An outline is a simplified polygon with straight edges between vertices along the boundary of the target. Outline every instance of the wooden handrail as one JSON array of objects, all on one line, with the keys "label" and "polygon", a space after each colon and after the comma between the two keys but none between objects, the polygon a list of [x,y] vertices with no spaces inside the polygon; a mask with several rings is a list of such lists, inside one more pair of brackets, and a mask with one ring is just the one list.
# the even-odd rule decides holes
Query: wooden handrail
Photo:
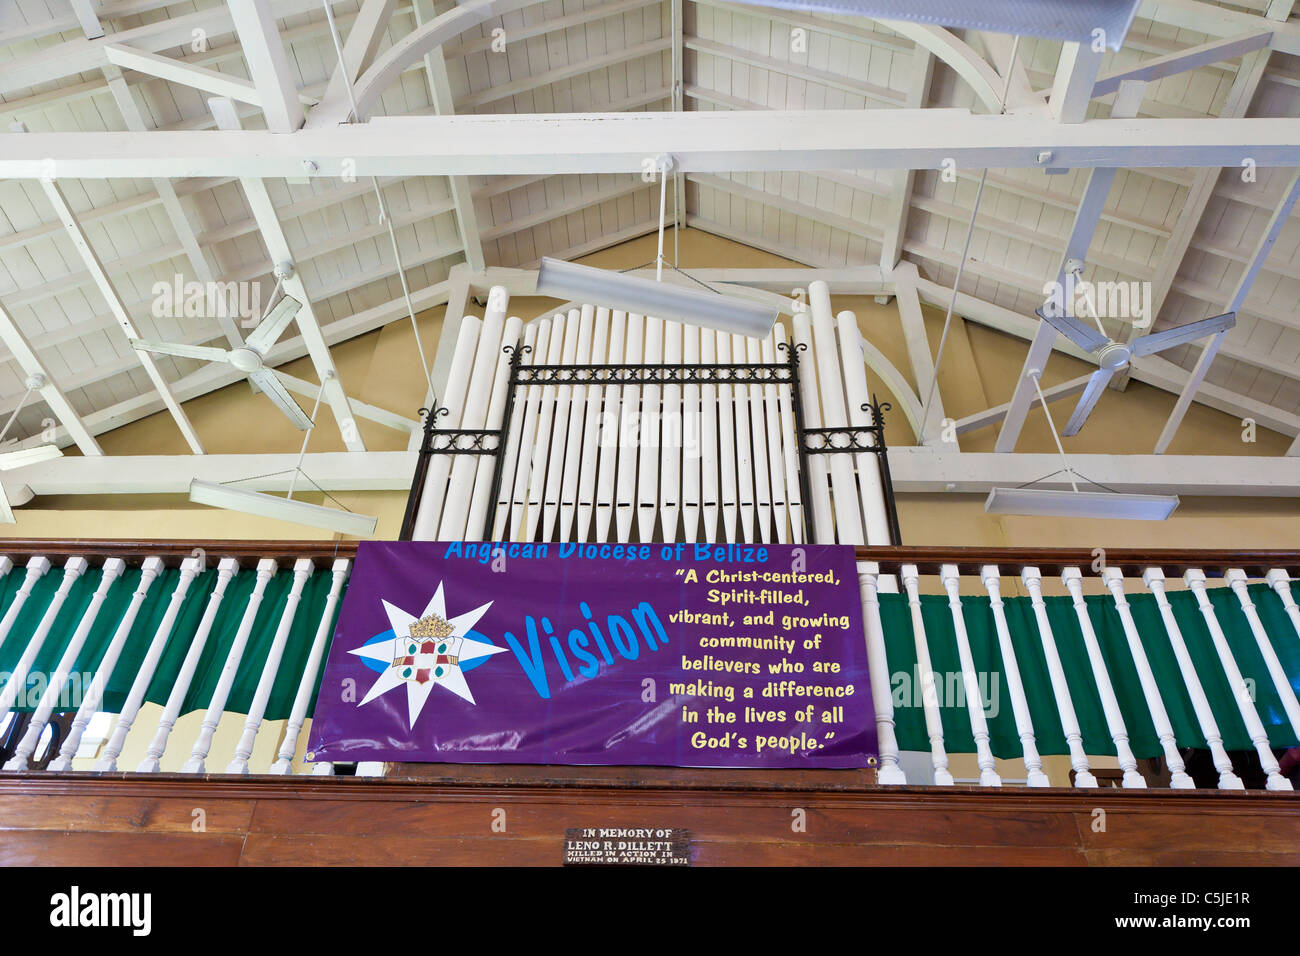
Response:
[{"label": "wooden handrail", "polygon": [[[201,549],[212,563],[224,557],[331,560],[356,557],[357,540],[280,540],[160,539],[132,540],[92,538],[78,539],[47,539],[13,538],[0,541],[0,554],[7,554],[17,563],[25,556],[101,555],[119,557],[135,563],[150,555],[178,561]],[[1085,575],[1094,575],[1093,564],[1103,557],[1100,549],[1083,548],[906,546],[856,547],[858,560],[878,562],[883,573],[897,572],[903,564],[916,564],[922,573],[937,574],[943,564],[957,564],[962,573],[976,574],[982,565],[992,564],[1004,567],[1004,573],[1030,565],[1039,567],[1044,574],[1059,574],[1064,567],[1079,566]],[[1159,549],[1104,548],[1104,566],[1139,575],[1148,567],[1159,567],[1170,573],[1197,567],[1216,577],[1229,568],[1241,568],[1254,577],[1276,567],[1300,575],[1300,550]]]}]

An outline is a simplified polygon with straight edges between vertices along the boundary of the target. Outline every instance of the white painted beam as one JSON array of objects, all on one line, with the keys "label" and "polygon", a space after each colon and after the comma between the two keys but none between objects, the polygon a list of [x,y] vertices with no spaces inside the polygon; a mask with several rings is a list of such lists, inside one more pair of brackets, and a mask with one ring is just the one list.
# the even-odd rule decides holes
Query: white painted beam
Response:
[{"label": "white painted beam", "polygon": [[[123,305],[122,301],[57,184],[52,180],[42,180],[41,184],[59,219],[86,267],[90,270],[100,291],[128,339],[140,338],[139,333]],[[191,423],[174,396],[151,354],[140,350],[139,360],[192,450],[198,454],[203,454],[203,447]]]},{"label": "white painted beam", "polygon": [[[279,493],[288,489],[297,454],[252,455],[64,457],[3,473],[4,489],[17,504],[28,503],[33,495],[185,494],[195,473],[213,482],[239,481],[242,488]],[[1085,454],[1072,456],[1072,463],[1083,474],[1118,491],[1229,497],[1300,497],[1300,472],[1285,457],[1113,455]],[[984,494],[993,487],[1035,482],[1043,487],[1069,488],[1068,479],[1059,475],[1036,481],[1059,468],[1059,456],[1052,454],[1012,454],[949,452],[900,445],[888,451],[895,490],[902,494],[929,493]],[[404,490],[409,487],[417,459],[416,451],[307,453],[302,466],[318,485],[328,491]],[[248,481],[250,475],[265,475]]]},{"label": "white painted beam", "polygon": [[1098,78],[1090,95],[1094,98],[1116,93],[1121,82],[1134,80],[1148,82],[1241,56],[1268,47],[1274,33],[1264,28],[1224,39],[1215,39],[1168,54],[1147,59],[1134,67],[1110,72]]},{"label": "white painted beam", "polygon": [[[110,62],[121,69],[128,69],[160,79],[190,87],[212,95],[227,97],[262,109],[263,103],[261,94],[251,82],[232,75],[182,62],[176,59],[112,43],[104,46],[104,52]],[[316,98],[299,93],[299,100],[306,105],[315,104]]]},{"label": "white painted beam", "polygon": [[[1009,407],[1009,403],[1004,403],[956,420],[955,430],[958,435],[977,430],[999,422],[1004,418]],[[1088,374],[1058,385],[1044,388],[1043,393],[1049,402],[1078,395],[1085,389],[1092,374]],[[1031,401],[1030,408],[1037,408],[1041,406],[1040,400],[1036,394]]]},{"label": "white painted beam", "polygon": [[1063,123],[1080,123],[1084,121],[1096,82],[1102,55],[1088,43],[1066,42],[1062,48],[1049,101],[1049,108],[1054,118]]},{"label": "white painted beam", "polygon": [[1220,167],[1237,165],[1248,155],[1260,166],[1293,166],[1300,162],[1300,142],[1293,118],[1188,119],[1100,119],[1069,125],[1034,115],[975,115],[960,109],[896,110],[737,111],[387,117],[327,130],[303,130],[288,137],[264,131],[158,131],[145,136],[118,132],[0,134],[0,178],[41,178],[53,158],[59,176],[91,179],[214,176],[301,177],[305,158],[319,165],[313,176],[340,177],[349,159],[356,175],[530,175],[641,171],[643,158],[669,152],[687,173],[744,170],[907,169],[938,168],[949,158],[960,168]]},{"label": "white painted beam", "polygon": [[[1300,494],[1300,471],[1293,460],[1281,457],[1071,454],[1071,465],[1088,478],[1118,492],[1240,497],[1294,497]],[[1069,489],[1069,477],[1059,473],[1060,457],[1056,454],[951,453],[925,448],[897,446],[888,451],[893,486],[898,493],[932,493],[950,491],[960,494],[984,494],[996,486],[1015,486],[1033,482],[1035,487]],[[1049,479],[1042,476],[1055,472]]]},{"label": "white painted beam", "polygon": [[[1232,296],[1224,311],[1235,312],[1240,310],[1244,301],[1263,266],[1291,212],[1300,198],[1300,170],[1297,170],[1256,245],[1250,261],[1239,278]],[[1164,453],[1173,439],[1192,401],[1205,378],[1226,333],[1218,332],[1205,343],[1189,378],[1168,418],[1155,447],[1156,454]]]},{"label": "white painted beam", "polygon": [[74,14],[87,39],[96,39],[104,36],[105,32],[97,14],[95,0],[70,0]]},{"label": "white painted beam", "polygon": [[31,380],[37,377],[43,382],[38,392],[85,456],[102,456],[102,450],[85,426],[80,416],[44,366],[15,322],[0,303],[0,339],[8,346],[16,361]]},{"label": "white painted beam", "polygon": [[226,0],[241,45],[250,75],[262,101],[261,105],[268,129],[274,133],[290,133],[303,126],[304,115],[290,65],[277,26],[277,15],[272,9],[269,0]]},{"label": "white painted beam", "polygon": [[[915,179],[915,170],[898,170],[893,173],[893,181],[886,219],[879,262],[882,268],[891,269],[899,263],[906,234]],[[918,46],[912,55],[911,72],[907,94],[906,107],[914,109],[925,109],[933,76],[934,59],[926,49]],[[993,112],[1001,112],[1000,104]]]},{"label": "white painted beam", "polygon": [[[355,424],[349,401],[323,336],[310,299],[299,271],[295,268],[292,275],[283,280],[283,292],[302,303],[296,321],[320,381],[325,384],[324,398],[331,408],[346,445],[351,451],[365,451],[365,445]],[[241,185],[250,209],[257,223],[271,263],[294,263],[295,259],[264,182],[261,178],[241,177]],[[238,130],[240,125],[232,101],[222,98],[209,99],[209,106],[222,130]]]},{"label": "white painted beam", "polygon": [[936,372],[916,283],[918,276],[915,264],[908,262],[899,264],[894,270],[897,307],[918,395],[923,404],[927,396],[933,394],[932,404],[925,422],[924,433],[918,438],[923,444],[932,445],[940,442],[945,416],[941,391],[934,383]]},{"label": "white painted beam", "polygon": [[1271,47],[1282,52],[1300,56],[1300,24],[1288,22],[1289,11],[1279,16],[1279,0],[1270,0],[1264,18],[1252,13],[1238,11],[1198,0],[1143,0],[1138,12],[1138,17],[1212,36],[1229,37],[1257,29],[1268,29],[1273,35]]},{"label": "white painted beam", "polygon": [[331,57],[335,62],[325,91],[321,99],[320,108],[307,117],[305,124],[307,128],[316,128],[341,114],[346,117],[350,115],[350,100],[348,89],[372,59],[386,33],[397,0],[364,0],[343,45],[343,66],[337,65],[336,56]]}]

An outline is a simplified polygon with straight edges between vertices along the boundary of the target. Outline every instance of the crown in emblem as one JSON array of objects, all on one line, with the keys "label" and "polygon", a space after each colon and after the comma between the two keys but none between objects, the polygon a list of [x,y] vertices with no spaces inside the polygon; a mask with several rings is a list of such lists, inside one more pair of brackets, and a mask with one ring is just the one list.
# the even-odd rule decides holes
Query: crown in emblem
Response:
[{"label": "crown in emblem", "polygon": [[451,636],[454,632],[454,628],[448,621],[436,614],[430,614],[414,622],[409,626],[409,632],[412,637],[437,639]]}]

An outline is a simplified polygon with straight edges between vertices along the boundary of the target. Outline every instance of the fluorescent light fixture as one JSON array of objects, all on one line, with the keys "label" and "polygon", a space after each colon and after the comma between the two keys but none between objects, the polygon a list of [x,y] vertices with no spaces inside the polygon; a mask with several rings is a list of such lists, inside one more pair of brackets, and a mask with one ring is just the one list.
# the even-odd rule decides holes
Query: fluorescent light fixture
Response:
[{"label": "fluorescent light fixture", "polygon": [[639,277],[543,257],[538,271],[537,294],[609,307],[755,338],[764,338],[771,332],[777,317],[777,308],[702,290],[689,289]]},{"label": "fluorescent light fixture", "polygon": [[0,454],[0,470],[10,470],[19,468],[60,457],[62,457],[62,450],[52,444],[45,444],[28,448]]},{"label": "fluorescent light fixture", "polygon": [[377,523],[377,518],[320,506],[277,496],[194,479],[190,486],[190,500],[196,503],[320,528],[358,537],[368,537],[373,534]]},{"label": "fluorescent light fixture", "polygon": [[1100,39],[1113,51],[1120,48],[1139,6],[1139,0],[981,0],[975,4],[967,0],[738,0],[747,5],[868,17],[874,19],[910,21],[944,26],[1042,37],[1085,43]]},{"label": "fluorescent light fixture", "polygon": [[1166,520],[1179,504],[1179,498],[1174,496],[1057,490],[1028,487],[1022,488],[995,488],[990,493],[985,504],[986,513],[1040,516],[1054,516],[1099,519]]}]

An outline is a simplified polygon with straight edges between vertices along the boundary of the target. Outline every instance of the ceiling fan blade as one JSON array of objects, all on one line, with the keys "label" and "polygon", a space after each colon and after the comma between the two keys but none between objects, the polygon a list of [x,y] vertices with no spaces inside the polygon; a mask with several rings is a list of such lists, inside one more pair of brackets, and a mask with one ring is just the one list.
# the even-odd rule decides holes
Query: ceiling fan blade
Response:
[{"label": "ceiling fan blade", "polygon": [[313,426],[313,422],[297,403],[272,370],[263,368],[249,373],[248,377],[257,387],[261,389],[272,402],[279,407],[298,429],[307,430]]},{"label": "ceiling fan blade", "polygon": [[1097,330],[1076,318],[1068,315],[1053,315],[1040,308],[1035,311],[1042,320],[1046,322],[1081,348],[1090,353],[1098,351],[1110,341]]},{"label": "ceiling fan blade", "polygon": [[1130,346],[1131,354],[1137,356],[1145,356],[1213,334],[1234,327],[1236,320],[1236,312],[1229,312],[1224,314],[1142,336],[1133,340]]},{"label": "ceiling fan blade", "polygon": [[130,342],[135,349],[154,353],[170,355],[212,362],[228,362],[228,353],[222,349],[203,346],[196,346],[174,343],[168,343],[142,339],[134,339]]},{"label": "ceiling fan blade", "polygon": [[1109,381],[1114,374],[1116,370],[1099,368],[1090,378],[1088,383],[1062,433],[1066,436],[1073,436],[1079,432],[1104,392]]},{"label": "ceiling fan blade", "polygon": [[246,345],[265,355],[296,316],[302,305],[299,301],[285,294],[266,317],[249,335],[245,341]]}]

